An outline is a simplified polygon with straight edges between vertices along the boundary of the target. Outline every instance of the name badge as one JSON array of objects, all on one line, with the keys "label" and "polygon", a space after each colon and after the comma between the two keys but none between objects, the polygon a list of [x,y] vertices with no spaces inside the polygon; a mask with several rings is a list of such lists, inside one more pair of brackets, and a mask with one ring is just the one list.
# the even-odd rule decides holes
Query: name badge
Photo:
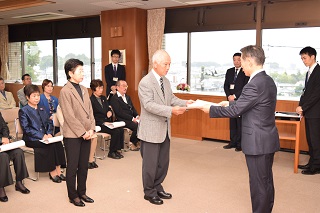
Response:
[{"label": "name badge", "polygon": [[117,82],[118,80],[118,78],[117,77],[113,77],[113,81]]},{"label": "name badge", "polygon": [[230,84],[230,89],[234,89],[235,88],[235,84]]}]

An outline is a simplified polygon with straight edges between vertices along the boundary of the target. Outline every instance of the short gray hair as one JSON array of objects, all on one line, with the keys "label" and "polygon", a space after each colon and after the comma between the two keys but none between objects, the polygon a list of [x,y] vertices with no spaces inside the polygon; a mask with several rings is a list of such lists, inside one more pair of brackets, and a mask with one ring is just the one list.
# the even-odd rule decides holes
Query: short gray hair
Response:
[{"label": "short gray hair", "polygon": [[163,60],[166,55],[170,56],[169,55],[165,50],[161,49],[157,50],[154,54],[153,53],[152,60],[153,65],[156,61],[159,65],[159,63],[163,61]]},{"label": "short gray hair", "polygon": [[254,59],[257,65],[263,65],[265,61],[265,56],[263,48],[259,46],[255,45],[251,45],[244,47],[240,50],[242,54],[242,58],[245,59],[248,57],[250,57]]}]

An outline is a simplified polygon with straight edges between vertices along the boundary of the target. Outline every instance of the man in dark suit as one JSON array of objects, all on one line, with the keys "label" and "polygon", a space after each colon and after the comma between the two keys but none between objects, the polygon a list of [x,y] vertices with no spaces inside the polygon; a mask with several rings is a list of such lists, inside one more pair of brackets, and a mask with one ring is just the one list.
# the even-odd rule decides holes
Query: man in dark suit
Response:
[{"label": "man in dark suit", "polygon": [[[237,100],[240,96],[243,88],[247,83],[249,79],[249,77],[245,75],[241,67],[241,53],[235,53],[233,56],[233,61],[234,67],[227,70],[225,78],[224,86],[224,90],[226,94],[228,102],[229,101],[233,101]],[[230,142],[229,144],[224,146],[223,149],[228,149],[235,148],[235,151],[241,151],[241,116],[234,118],[230,118]]]},{"label": "man in dark suit", "polygon": [[126,123],[125,127],[130,129],[132,132],[130,139],[131,144],[130,149],[130,150],[135,151],[139,151],[140,145],[138,144],[139,140],[137,137],[137,131],[139,119],[139,115],[134,106],[130,97],[126,94],[128,86],[126,81],[122,80],[120,80],[116,82],[116,87],[117,91],[116,93],[111,99],[110,103],[115,114],[117,120],[122,121]]},{"label": "man in dark suit", "polygon": [[107,84],[106,91],[106,96],[108,100],[116,93],[116,87],[115,85],[118,80],[126,80],[126,75],[125,66],[119,64],[119,59],[121,56],[121,54],[119,50],[117,49],[111,51],[111,55],[112,63],[111,63],[106,66],[105,67],[105,79]]},{"label": "man in dark suit", "polygon": [[303,169],[302,174],[309,175],[320,174],[320,123],[320,67],[316,61],[316,57],[317,51],[313,48],[308,46],[304,48],[300,51],[301,58],[303,62],[309,69],[306,75],[305,87],[301,96],[300,100],[299,105],[296,109],[297,113],[305,117],[305,125],[307,142],[309,147],[309,154],[310,158],[308,163],[305,165],[299,165],[298,168]]},{"label": "man in dark suit", "polygon": [[219,104],[222,106],[213,106],[207,105],[202,108],[204,112],[210,113],[210,117],[237,117],[242,115],[242,149],[245,155],[249,174],[252,208],[252,212],[257,213],[271,213],[274,202],[274,189],[272,168],[274,157],[274,153],[280,149],[279,137],[275,122],[275,115],[274,117],[276,103],[277,91],[276,85],[271,77],[267,75],[263,68],[265,57],[262,47],[250,45],[241,49],[242,54],[241,61],[241,65],[246,75],[250,77],[248,84],[245,85],[241,94],[238,100],[230,102],[224,101]]},{"label": "man in dark suit", "polygon": [[[7,202],[8,200],[4,187],[13,184],[13,180],[11,171],[10,166],[10,159],[13,163],[16,175],[16,179],[15,190],[20,192],[24,194],[28,194],[31,192],[23,185],[22,181],[29,176],[25,162],[24,152],[19,148],[8,150],[9,151],[0,152],[0,202]],[[0,112],[0,145],[10,144],[9,129],[6,123],[3,118]]]}]

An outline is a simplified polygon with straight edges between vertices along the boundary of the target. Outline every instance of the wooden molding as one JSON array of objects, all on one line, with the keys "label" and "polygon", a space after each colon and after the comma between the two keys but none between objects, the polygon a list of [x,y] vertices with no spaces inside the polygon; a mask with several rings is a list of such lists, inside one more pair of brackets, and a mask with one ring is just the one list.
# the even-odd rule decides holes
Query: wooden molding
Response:
[{"label": "wooden molding", "polygon": [[31,7],[39,6],[47,4],[55,3],[55,2],[44,0],[14,0],[16,1],[10,0],[2,0],[4,1],[0,1],[0,11],[5,11],[21,9]]}]

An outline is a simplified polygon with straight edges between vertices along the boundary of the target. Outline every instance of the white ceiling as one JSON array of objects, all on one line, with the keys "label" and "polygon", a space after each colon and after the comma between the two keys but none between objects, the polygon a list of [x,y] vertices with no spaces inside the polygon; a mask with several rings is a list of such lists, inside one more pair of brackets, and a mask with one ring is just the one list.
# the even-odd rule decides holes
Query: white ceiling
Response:
[{"label": "white ceiling", "polygon": [[[73,17],[79,17],[86,16],[99,15],[102,11],[129,8],[153,9],[158,8],[180,7],[183,6],[202,4],[208,4],[220,2],[229,2],[246,1],[244,0],[49,0],[55,3],[41,6],[32,7],[23,9],[12,10],[3,12],[0,12],[0,25],[5,25],[38,21],[34,19],[30,19],[16,18],[22,16],[38,14],[43,14],[52,13],[64,15],[58,18]],[[52,20],[54,18],[50,15]],[[48,19],[49,21],[49,14]]]}]

